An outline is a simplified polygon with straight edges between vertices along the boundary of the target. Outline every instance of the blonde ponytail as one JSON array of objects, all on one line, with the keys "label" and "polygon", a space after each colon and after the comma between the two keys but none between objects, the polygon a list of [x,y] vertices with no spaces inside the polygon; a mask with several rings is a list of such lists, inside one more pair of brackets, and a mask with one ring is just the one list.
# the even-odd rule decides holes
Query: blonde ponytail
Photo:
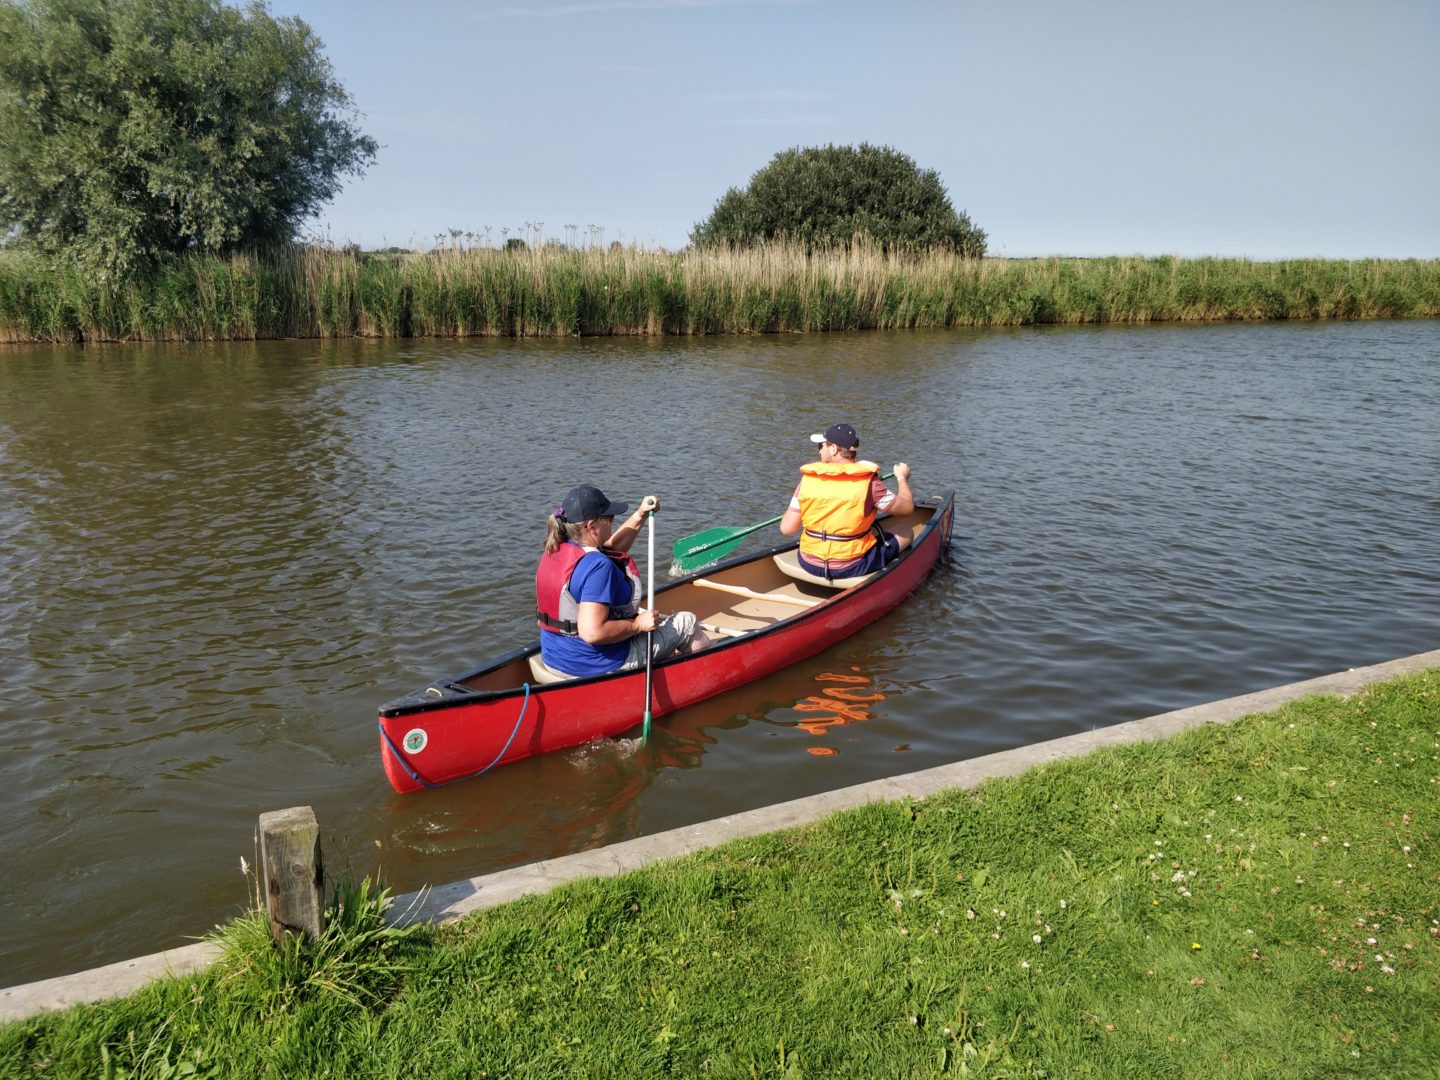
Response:
[{"label": "blonde ponytail", "polygon": [[551,513],[547,520],[547,531],[544,546],[545,554],[552,554],[556,551],[566,542],[579,542],[582,535],[582,525],[569,523]]}]

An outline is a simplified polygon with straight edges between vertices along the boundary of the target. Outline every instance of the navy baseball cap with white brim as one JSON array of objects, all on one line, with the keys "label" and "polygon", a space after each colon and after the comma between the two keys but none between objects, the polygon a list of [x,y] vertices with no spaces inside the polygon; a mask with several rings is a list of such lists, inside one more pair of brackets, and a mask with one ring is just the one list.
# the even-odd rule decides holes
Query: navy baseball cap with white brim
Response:
[{"label": "navy baseball cap with white brim", "polygon": [[860,441],[857,431],[849,423],[837,423],[831,425],[822,433],[817,433],[810,436],[811,443],[820,444],[828,442],[843,449],[852,449],[858,447]]}]

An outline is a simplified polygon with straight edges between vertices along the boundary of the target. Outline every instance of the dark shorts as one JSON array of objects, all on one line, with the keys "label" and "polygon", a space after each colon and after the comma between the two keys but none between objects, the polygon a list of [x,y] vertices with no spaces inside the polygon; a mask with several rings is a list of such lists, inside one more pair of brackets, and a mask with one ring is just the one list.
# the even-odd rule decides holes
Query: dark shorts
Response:
[{"label": "dark shorts", "polygon": [[898,558],[900,551],[898,542],[894,536],[888,533],[883,533],[884,543],[878,542],[859,559],[846,564],[832,564],[828,574],[825,565],[808,559],[803,553],[797,552],[799,566],[813,574],[839,579],[866,575],[882,569],[884,565]]}]

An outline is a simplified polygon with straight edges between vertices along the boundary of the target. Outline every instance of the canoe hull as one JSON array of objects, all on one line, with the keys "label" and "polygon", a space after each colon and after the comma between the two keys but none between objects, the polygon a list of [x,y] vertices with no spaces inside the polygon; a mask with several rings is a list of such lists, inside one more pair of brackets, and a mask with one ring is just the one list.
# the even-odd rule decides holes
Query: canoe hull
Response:
[{"label": "canoe hull", "polygon": [[[485,669],[425,689],[382,707],[379,718],[381,756],[387,777],[397,792],[407,793],[452,783],[527,757],[623,734],[643,722],[645,677],[644,670],[586,678],[498,691],[474,691],[461,684],[534,653],[536,645],[510,654]],[[721,641],[706,650],[658,663],[652,669],[652,717],[657,718],[763,677],[824,650],[893,609],[931,573],[948,543],[953,523],[953,496],[946,496],[903,557],[864,584],[832,594],[828,600],[759,632]],[[746,561],[763,558],[794,545],[784,545]]]}]

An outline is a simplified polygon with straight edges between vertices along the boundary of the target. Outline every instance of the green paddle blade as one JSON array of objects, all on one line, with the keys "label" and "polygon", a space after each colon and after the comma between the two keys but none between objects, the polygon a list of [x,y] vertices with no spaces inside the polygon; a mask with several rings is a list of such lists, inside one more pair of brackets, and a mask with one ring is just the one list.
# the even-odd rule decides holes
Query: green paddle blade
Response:
[{"label": "green paddle blade", "polygon": [[[783,516],[776,516],[753,525],[744,527],[717,527],[683,537],[676,541],[672,549],[673,571],[686,574],[723,558],[733,552],[745,536],[781,522]],[[883,475],[882,479],[892,479],[894,475],[893,471]]]},{"label": "green paddle blade", "polygon": [[682,573],[688,573],[723,558],[733,552],[752,529],[717,527],[685,537],[675,543],[672,554],[675,566]]}]

